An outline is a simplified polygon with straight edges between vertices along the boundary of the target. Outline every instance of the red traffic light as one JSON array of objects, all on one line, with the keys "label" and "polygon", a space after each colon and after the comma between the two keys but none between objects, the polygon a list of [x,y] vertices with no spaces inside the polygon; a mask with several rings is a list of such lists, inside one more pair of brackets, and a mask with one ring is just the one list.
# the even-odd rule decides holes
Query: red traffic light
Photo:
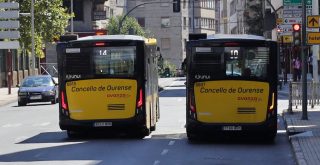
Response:
[{"label": "red traffic light", "polygon": [[293,31],[300,31],[301,27],[301,25],[299,24],[294,24],[292,25]]}]

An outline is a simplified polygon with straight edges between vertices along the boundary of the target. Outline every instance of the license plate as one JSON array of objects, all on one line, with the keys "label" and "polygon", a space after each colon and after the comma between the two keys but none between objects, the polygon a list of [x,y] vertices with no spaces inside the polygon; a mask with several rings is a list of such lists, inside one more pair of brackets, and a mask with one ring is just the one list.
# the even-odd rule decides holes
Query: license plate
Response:
[{"label": "license plate", "polygon": [[112,122],[95,122],[94,125],[94,127],[108,127],[112,126]]},{"label": "license plate", "polygon": [[240,126],[223,126],[222,129],[224,131],[241,131],[242,129],[242,127]]},{"label": "license plate", "polygon": [[40,95],[36,95],[34,96],[30,96],[31,101],[32,100],[35,100],[42,99],[42,96]]}]

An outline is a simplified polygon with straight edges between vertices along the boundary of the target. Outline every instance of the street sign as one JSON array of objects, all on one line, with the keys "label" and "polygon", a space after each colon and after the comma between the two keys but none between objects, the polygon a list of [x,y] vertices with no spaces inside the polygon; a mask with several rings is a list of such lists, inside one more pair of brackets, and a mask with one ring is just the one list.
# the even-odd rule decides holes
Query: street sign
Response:
[{"label": "street sign", "polygon": [[7,9],[19,9],[19,3],[13,2],[3,2],[1,3],[0,4],[0,8]]},{"label": "street sign", "polygon": [[283,23],[283,19],[281,18],[277,18],[276,23],[278,25]]},{"label": "street sign", "polygon": [[20,48],[19,41],[0,41],[0,49],[19,49]]},{"label": "street sign", "polygon": [[313,16],[308,16],[307,19],[307,27],[310,28],[319,28],[320,26],[320,15],[311,15]]},{"label": "street sign", "polygon": [[301,24],[302,22],[302,18],[284,18],[283,24],[298,24],[296,23]]},{"label": "street sign", "polygon": [[0,21],[0,29],[18,29],[20,24],[19,25],[19,21]]},{"label": "street sign", "polygon": [[301,0],[283,0],[283,4],[286,5],[293,5],[300,4],[301,6],[301,3],[302,5]]},{"label": "street sign", "polygon": [[0,11],[0,19],[18,19],[19,17],[19,11],[18,10],[14,11],[13,10],[11,11]]},{"label": "street sign", "polygon": [[292,43],[293,39],[293,36],[291,35],[285,35],[281,37],[283,37],[283,38],[282,42],[285,43]]},{"label": "street sign", "polygon": [[307,35],[307,43],[310,44],[320,44],[320,32],[308,32]]},{"label": "street sign", "polygon": [[20,37],[20,32],[18,31],[0,31],[0,39],[19,39]]}]

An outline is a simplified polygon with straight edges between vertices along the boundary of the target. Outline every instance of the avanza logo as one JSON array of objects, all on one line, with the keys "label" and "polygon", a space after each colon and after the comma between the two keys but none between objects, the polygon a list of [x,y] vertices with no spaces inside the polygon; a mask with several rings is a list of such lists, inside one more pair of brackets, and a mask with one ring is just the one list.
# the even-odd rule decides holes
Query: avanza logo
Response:
[{"label": "avanza logo", "polygon": [[210,79],[212,77],[209,75],[195,75],[195,79]]}]

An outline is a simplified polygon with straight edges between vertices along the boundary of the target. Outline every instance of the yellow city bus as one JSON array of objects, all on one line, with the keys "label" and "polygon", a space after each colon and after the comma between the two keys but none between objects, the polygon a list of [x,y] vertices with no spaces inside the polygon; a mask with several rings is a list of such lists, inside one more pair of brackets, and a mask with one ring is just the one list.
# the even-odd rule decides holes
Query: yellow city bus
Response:
[{"label": "yellow city bus", "polygon": [[208,36],[207,35],[190,35],[191,40],[187,41],[187,86],[186,127],[187,135],[189,140],[195,140],[206,135],[225,135],[246,134],[261,135],[268,141],[273,141],[277,132],[277,60],[277,46],[276,42],[267,40],[263,37],[251,35],[216,35]]},{"label": "yellow city bus", "polygon": [[62,130],[67,130],[68,137],[74,137],[83,131],[98,130],[122,130],[131,132],[137,137],[142,138],[150,134],[150,131],[154,131],[159,117],[158,75],[157,70],[157,48],[155,39],[147,39],[139,36],[129,35],[103,35],[101,36],[89,36],[66,42],[59,43],[57,47],[58,57],[59,79],[59,125]]}]

